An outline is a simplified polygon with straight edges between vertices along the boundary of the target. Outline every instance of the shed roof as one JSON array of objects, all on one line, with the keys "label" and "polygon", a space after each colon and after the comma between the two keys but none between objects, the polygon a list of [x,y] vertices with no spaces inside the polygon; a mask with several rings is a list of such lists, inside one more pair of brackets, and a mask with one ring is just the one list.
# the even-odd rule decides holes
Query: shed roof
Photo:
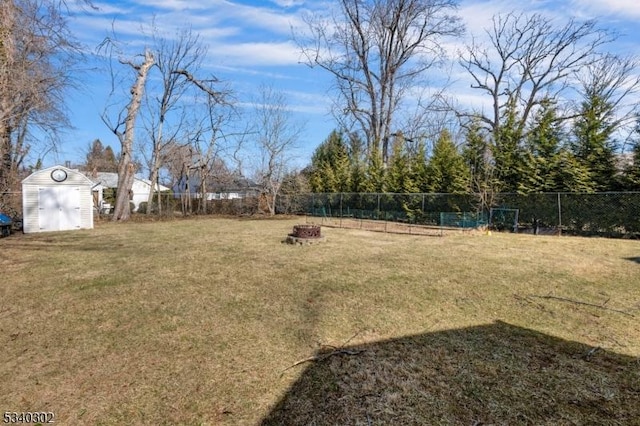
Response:
[{"label": "shed roof", "polygon": [[43,184],[43,177],[48,177],[47,181],[51,181],[52,184],[53,182],[50,176],[52,171],[56,169],[61,169],[65,171],[69,177],[67,180],[69,183],[78,184],[86,184],[92,186],[95,184],[89,178],[82,173],[75,169],[71,169],[60,165],[56,165],[48,168],[36,171],[22,180],[22,184],[28,184],[32,183]]}]

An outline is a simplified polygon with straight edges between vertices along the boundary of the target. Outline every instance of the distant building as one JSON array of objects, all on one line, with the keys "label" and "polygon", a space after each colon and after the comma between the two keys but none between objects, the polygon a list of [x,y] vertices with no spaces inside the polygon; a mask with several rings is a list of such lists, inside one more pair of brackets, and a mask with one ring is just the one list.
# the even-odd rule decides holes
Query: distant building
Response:
[{"label": "distant building", "polygon": [[[240,176],[236,176],[223,179],[217,178],[212,178],[207,182],[206,189],[206,201],[219,200],[229,200],[257,196],[261,193],[258,186],[255,182]],[[188,179],[185,177],[180,178],[173,187],[174,197],[177,198],[188,196],[192,198],[201,198],[201,192],[200,179],[194,176]]]},{"label": "distant building", "polygon": [[[95,184],[94,189],[94,203],[101,213],[109,213],[113,207],[110,203],[105,201],[104,190],[109,189],[117,190],[118,184],[118,174],[109,172],[82,172]],[[153,186],[149,180],[137,177],[134,178],[130,199],[134,206],[133,212],[138,211],[140,204],[147,201]],[[162,185],[157,185],[153,192],[159,192],[170,191],[171,189]]]}]

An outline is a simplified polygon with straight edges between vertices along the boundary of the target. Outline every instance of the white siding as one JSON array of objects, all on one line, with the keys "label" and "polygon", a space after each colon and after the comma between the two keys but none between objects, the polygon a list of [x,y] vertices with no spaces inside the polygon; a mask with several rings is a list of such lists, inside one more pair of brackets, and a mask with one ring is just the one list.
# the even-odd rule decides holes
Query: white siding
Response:
[{"label": "white siding", "polygon": [[[77,229],[93,229],[93,205],[92,188],[93,184],[87,177],[76,171],[59,166],[55,166],[44,170],[38,171],[23,180],[23,228],[25,233]],[[62,182],[56,182],[51,177],[51,171],[57,168],[64,169],[67,173],[67,179]]]},{"label": "white siding", "polygon": [[151,189],[150,185],[147,184],[141,181],[136,179],[133,183],[132,187],[133,197],[131,201],[134,205],[133,212],[136,212],[142,202],[147,202],[149,194]]}]

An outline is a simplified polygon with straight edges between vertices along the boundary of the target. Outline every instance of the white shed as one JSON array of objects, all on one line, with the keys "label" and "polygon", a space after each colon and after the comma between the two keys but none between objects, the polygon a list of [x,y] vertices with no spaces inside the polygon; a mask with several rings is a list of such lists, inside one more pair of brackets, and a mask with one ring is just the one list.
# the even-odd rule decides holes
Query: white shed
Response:
[{"label": "white shed", "polygon": [[22,181],[23,217],[23,229],[25,233],[86,229],[93,229],[93,205],[92,188],[95,184],[80,172],[61,166],[56,166],[35,172]]}]

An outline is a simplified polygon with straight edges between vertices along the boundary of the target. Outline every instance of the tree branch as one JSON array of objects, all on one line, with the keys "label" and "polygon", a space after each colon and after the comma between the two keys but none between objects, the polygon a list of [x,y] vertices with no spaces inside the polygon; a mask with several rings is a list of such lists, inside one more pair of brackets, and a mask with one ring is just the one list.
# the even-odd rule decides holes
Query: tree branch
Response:
[{"label": "tree branch", "polygon": [[559,300],[560,301],[581,305],[593,307],[622,314],[631,317],[635,317],[634,315],[624,311],[607,307],[603,305],[605,304],[600,305],[573,299],[562,297],[550,295],[543,296],[537,295],[529,295],[532,297],[543,299]]}]

